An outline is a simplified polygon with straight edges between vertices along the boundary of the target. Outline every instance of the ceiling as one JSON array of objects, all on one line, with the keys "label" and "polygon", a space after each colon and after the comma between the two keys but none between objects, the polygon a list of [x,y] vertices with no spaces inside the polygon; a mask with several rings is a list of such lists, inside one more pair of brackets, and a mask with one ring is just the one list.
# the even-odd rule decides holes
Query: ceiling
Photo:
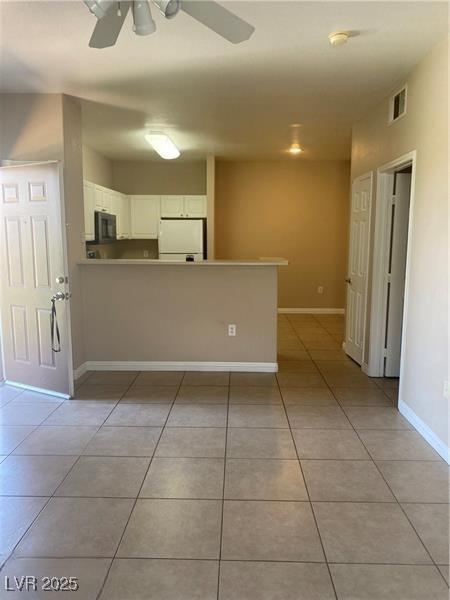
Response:
[{"label": "ceiling", "polygon": [[[102,50],[90,49],[87,44],[96,20],[81,1],[33,1],[7,2],[0,0],[0,91],[66,93],[82,98],[84,142],[112,159],[152,159],[156,157],[142,136],[146,130],[165,130],[181,150],[183,159],[196,159],[210,154],[229,159],[284,158],[292,136],[292,124],[299,123],[299,141],[305,151],[301,158],[328,159],[345,159],[349,157],[351,124],[389,93],[427,52],[445,35],[448,21],[446,2],[337,2],[254,1],[224,2],[225,6],[255,26],[256,31],[250,40],[239,45],[230,44],[183,13],[168,22],[153,9],[158,32],[147,38],[133,35],[129,15],[115,47]],[[338,30],[351,31],[352,35],[346,47],[330,47],[327,38],[329,33]]]}]

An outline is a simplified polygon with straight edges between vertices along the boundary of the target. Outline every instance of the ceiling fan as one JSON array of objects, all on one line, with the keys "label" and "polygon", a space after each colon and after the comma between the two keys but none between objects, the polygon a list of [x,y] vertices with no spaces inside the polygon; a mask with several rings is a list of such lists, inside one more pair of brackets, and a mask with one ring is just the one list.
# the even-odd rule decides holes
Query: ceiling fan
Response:
[{"label": "ceiling fan", "polygon": [[[133,17],[133,30],[138,35],[145,36],[155,32],[156,26],[151,13],[149,0],[83,0],[92,13],[96,16],[97,22],[88,46],[95,48],[102,48],[109,47],[115,44],[129,10],[131,10]],[[254,31],[254,27],[217,3],[211,0],[151,0],[165,18],[170,19],[176,16],[180,10],[186,13],[216,33],[232,43],[237,44],[250,38]]]}]

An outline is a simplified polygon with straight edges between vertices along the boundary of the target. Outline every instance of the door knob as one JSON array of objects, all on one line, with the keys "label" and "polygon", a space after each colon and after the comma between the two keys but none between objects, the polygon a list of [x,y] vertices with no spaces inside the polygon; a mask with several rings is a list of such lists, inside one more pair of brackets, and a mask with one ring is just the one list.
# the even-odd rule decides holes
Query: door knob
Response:
[{"label": "door knob", "polygon": [[63,276],[60,276],[56,277],[56,283],[57,283],[61,284],[65,282],[65,277]]},{"label": "door knob", "polygon": [[56,301],[61,301],[65,300],[67,296],[65,292],[56,292],[53,297],[52,299],[53,299]]}]

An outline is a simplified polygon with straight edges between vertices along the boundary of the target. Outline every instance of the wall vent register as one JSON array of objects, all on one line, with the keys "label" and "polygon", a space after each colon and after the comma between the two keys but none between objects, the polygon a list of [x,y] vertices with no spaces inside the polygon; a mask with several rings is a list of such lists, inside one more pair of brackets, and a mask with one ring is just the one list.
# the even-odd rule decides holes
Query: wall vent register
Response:
[{"label": "wall vent register", "polygon": [[389,124],[394,122],[406,114],[407,96],[407,87],[405,84],[401,89],[391,96],[389,104]]}]

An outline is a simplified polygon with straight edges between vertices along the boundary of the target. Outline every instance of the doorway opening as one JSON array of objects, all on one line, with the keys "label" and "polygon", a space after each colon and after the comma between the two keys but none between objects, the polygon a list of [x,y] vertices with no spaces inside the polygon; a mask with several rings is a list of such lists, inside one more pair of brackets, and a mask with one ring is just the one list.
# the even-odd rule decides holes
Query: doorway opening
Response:
[{"label": "doorway opening", "polygon": [[369,355],[367,374],[374,377],[401,378],[401,366],[402,346],[407,300],[406,294],[408,271],[408,244],[413,203],[415,165],[416,156],[413,152],[379,168],[377,174],[377,189],[371,305]]},{"label": "doorway opening", "polygon": [[64,219],[64,210],[59,162],[49,161],[37,163],[11,163],[0,167],[0,332],[3,378],[7,384],[31,390],[68,398],[73,392],[72,358],[70,328],[69,286]]}]

